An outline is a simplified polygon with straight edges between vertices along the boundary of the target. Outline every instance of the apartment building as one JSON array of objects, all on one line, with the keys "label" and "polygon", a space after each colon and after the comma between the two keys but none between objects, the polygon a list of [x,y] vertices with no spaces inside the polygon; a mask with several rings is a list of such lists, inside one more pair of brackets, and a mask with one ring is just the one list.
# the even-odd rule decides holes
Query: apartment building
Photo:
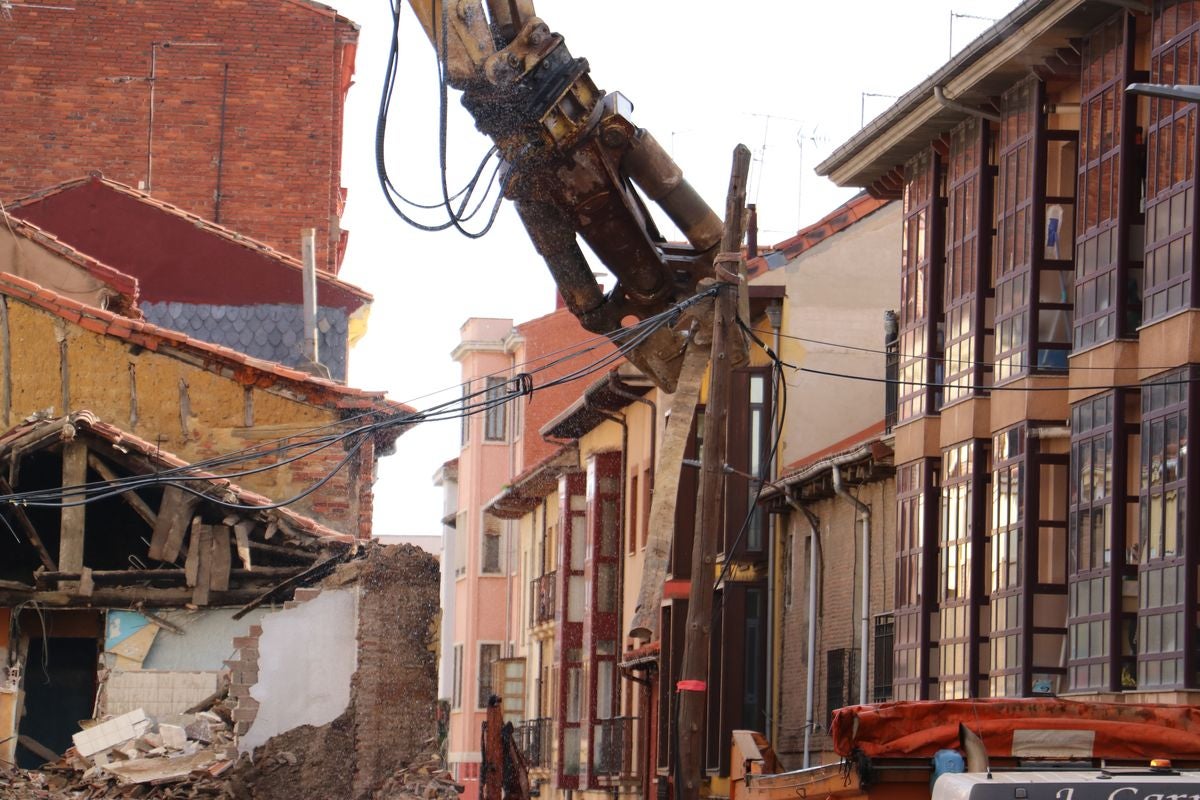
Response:
[{"label": "apartment building", "polygon": [[[670,400],[627,363],[575,385],[575,400],[536,427],[526,418],[521,430],[557,445],[555,449],[517,474],[482,509],[482,516],[515,525],[516,585],[526,587],[512,603],[518,612],[512,657],[498,661],[491,680],[513,721],[542,797],[626,795],[649,798],[669,789],[675,747],[676,691],[685,636],[699,476],[698,461],[705,397],[691,419],[670,418]],[[723,518],[718,543],[720,577],[714,575],[713,647],[708,671],[709,701],[704,747],[711,792],[726,794],[731,731],[745,728],[766,731],[769,724],[770,604],[768,565],[773,541],[769,515],[754,506],[759,477],[770,464],[775,392],[767,355],[755,348],[749,363],[734,370]],[[662,439],[669,425],[686,425],[687,446],[676,498],[669,561],[649,641],[626,634],[636,613],[645,568]],[[781,309],[782,286],[750,287],[751,316],[761,328],[769,326],[766,308]]]},{"label": "apartment building", "polygon": [[[561,307],[551,313],[516,325],[506,318],[470,318],[462,325],[460,342],[451,356],[461,365],[463,408],[481,412],[463,416],[460,453],[435,476],[445,491],[445,523],[450,526],[453,556],[444,567],[453,571],[452,615],[443,632],[450,646],[449,685],[448,763],[466,788],[466,800],[479,796],[480,732],[490,695],[504,693],[502,683],[493,681],[494,667],[516,655],[517,635],[521,629],[522,568],[516,557],[516,527],[512,521],[484,509],[514,478],[555,451],[558,446],[543,439],[538,428],[577,398],[581,387],[568,376],[615,355],[612,344],[583,330],[569,311]],[[524,708],[513,704],[510,692],[509,719],[522,719]],[[531,396],[519,396],[525,378],[538,388]]]},{"label": "apartment building", "polygon": [[893,691],[896,699],[1066,694],[1194,703],[1200,678],[1197,632],[1198,498],[1187,464],[1187,443],[1196,425],[1199,299],[1195,248],[1196,106],[1126,94],[1129,82],[1200,83],[1200,3],[1162,0],[1144,4],[1027,0],[839,148],[816,170],[834,181],[902,202],[895,456],[897,474]]}]

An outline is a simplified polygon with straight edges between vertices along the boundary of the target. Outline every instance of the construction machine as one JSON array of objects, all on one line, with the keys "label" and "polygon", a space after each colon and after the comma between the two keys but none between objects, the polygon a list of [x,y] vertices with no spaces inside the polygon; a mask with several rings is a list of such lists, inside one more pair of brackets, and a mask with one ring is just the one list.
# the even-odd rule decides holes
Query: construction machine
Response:
[{"label": "construction machine", "polygon": [[1200,707],[1176,705],[1076,702],[1054,698],[899,702],[843,708],[834,712],[831,734],[840,762],[801,770],[784,771],[766,739],[756,732],[738,731],[733,734],[730,800],[794,800],[798,798],[838,798],[868,800],[1100,800],[1200,800]]},{"label": "construction machine", "polygon": [[[713,275],[713,261],[723,234],[723,222],[687,182],[680,169],[652,136],[631,121],[632,104],[620,93],[605,93],[592,81],[587,60],[572,55],[562,37],[535,15],[531,0],[407,0],[439,55],[446,84],[462,92],[462,101],[480,131],[492,139],[503,162],[503,194],[512,201],[538,253],[544,258],[566,306],[589,332],[614,336],[634,320],[645,320],[696,294],[699,282]],[[687,336],[680,325],[660,327],[628,352],[626,356],[661,388],[674,392]],[[657,229],[642,195],[657,203],[688,240],[686,245],[667,243]],[[597,281],[577,239],[582,239],[618,281],[607,294]]]}]

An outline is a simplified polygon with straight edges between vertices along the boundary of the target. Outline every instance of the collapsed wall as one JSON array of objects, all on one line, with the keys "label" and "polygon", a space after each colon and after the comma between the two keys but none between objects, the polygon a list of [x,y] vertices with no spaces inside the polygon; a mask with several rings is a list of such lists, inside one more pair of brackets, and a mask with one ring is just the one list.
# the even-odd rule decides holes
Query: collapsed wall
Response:
[{"label": "collapsed wall", "polygon": [[[253,755],[252,760],[242,762],[238,771],[256,800],[291,800],[306,796],[368,798],[400,766],[409,763],[428,749],[428,740],[436,735],[437,663],[440,570],[436,558],[411,545],[372,546],[367,557],[345,564],[318,587],[297,590],[295,599],[273,615],[267,615],[241,644],[238,658],[231,662],[231,699],[236,701],[234,718],[242,732],[240,749]],[[349,633],[317,628],[353,624],[355,653],[352,669],[346,670],[345,651],[328,645]],[[283,725],[275,711],[281,700],[289,716]],[[309,723],[291,727],[289,723],[308,714]],[[344,708],[336,714],[337,700],[345,689]]]}]

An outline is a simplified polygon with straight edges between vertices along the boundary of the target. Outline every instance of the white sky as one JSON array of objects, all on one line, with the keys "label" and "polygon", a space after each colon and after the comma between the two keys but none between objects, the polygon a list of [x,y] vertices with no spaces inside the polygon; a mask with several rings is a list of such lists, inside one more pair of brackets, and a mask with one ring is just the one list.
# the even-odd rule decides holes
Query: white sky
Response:
[{"label": "white sky", "polygon": [[[991,23],[970,17],[998,18],[1012,9],[1015,0],[867,0],[817,3],[810,0],[536,0],[537,12],[553,30],[562,33],[573,55],[588,58],[596,84],[607,91],[620,91],[635,103],[634,122],[652,132],[714,209],[722,210],[733,146],[742,141],[754,151],[749,200],[758,203],[762,244],[784,240],[852,195],[813,174],[813,167],[859,128],[864,106],[868,121],[893,101],[863,94],[900,95],[947,60],[953,19],[953,47],[957,52]],[[410,227],[386,208],[374,169],[375,122],[391,24],[389,0],[325,0],[362,26],[354,86],[348,95],[342,182],[350,191],[344,223],[351,237],[341,276],[375,294],[368,335],[352,352],[350,382],[364,389],[386,389],[392,398],[422,408],[458,396],[459,367],[450,358],[463,322],[471,316],[527,320],[553,310],[554,285],[508,203],[489,236],[471,241],[453,231],[426,233]],[[402,10],[400,76],[392,106],[388,156],[392,180],[412,198],[431,204],[440,198],[437,139],[438,103],[434,54],[409,7]],[[440,533],[441,493],[431,483],[436,468],[459,453],[457,421],[421,425],[399,438],[396,453],[382,460],[376,491],[375,533],[413,535]],[[451,92],[448,167],[452,192],[465,181],[488,146]]]}]

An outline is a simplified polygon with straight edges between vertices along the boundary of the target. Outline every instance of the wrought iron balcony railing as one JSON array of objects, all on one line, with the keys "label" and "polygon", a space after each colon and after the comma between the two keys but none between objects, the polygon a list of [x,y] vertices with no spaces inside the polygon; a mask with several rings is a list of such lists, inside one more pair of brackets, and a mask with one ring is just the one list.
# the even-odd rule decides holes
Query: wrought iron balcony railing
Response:
[{"label": "wrought iron balcony railing", "polygon": [[525,757],[528,767],[548,769],[551,767],[551,758],[553,738],[553,720],[549,718],[540,718],[526,721],[515,727],[514,734],[517,746]]},{"label": "wrought iron balcony railing", "polygon": [[592,743],[593,759],[591,771],[594,776],[610,779],[630,779],[638,777],[638,763],[636,743],[636,717],[615,717],[608,719],[598,720],[595,724]]}]

